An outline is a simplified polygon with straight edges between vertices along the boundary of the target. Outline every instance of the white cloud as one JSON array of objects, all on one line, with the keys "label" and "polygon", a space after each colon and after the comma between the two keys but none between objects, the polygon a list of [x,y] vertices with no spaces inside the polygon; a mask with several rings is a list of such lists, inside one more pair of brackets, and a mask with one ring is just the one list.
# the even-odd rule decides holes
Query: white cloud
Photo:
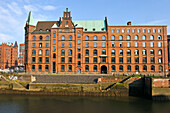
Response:
[{"label": "white cloud", "polygon": [[24,5],[24,8],[27,12],[32,11],[38,11],[38,8],[36,6],[30,5]]},{"label": "white cloud", "polygon": [[12,2],[11,4],[7,4],[7,7],[12,11],[18,15],[21,15],[22,14],[22,10],[21,9],[16,2]]},{"label": "white cloud", "polygon": [[10,14],[8,10],[2,7],[0,7],[0,14],[1,14],[5,15],[3,14],[8,15]]},{"label": "white cloud", "polygon": [[45,6],[42,8],[45,10],[55,10],[56,8],[56,7],[49,5]]},{"label": "white cloud", "polygon": [[10,39],[15,39],[11,36],[6,34],[0,33],[0,39],[2,42],[6,42],[12,40]]}]

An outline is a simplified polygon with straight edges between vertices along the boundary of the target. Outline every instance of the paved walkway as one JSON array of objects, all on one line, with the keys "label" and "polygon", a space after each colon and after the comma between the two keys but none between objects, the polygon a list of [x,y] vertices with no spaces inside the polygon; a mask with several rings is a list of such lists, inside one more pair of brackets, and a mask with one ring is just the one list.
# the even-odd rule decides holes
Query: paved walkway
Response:
[{"label": "paved walkway", "polygon": [[102,76],[95,76],[97,75],[93,76],[84,76],[78,75],[80,76],[74,75],[33,75],[36,79],[37,80],[32,83],[61,83],[76,84],[95,84],[97,83],[97,79]]}]

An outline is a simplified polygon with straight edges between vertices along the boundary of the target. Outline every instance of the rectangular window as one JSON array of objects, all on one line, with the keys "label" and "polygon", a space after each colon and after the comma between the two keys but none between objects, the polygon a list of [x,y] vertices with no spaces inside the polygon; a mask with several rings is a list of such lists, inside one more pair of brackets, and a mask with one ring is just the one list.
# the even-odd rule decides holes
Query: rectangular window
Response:
[{"label": "rectangular window", "polygon": [[154,43],[152,42],[150,42],[150,47],[154,47]]},{"label": "rectangular window", "polygon": [[161,33],[161,29],[158,29],[158,33]]},{"label": "rectangular window", "polygon": [[38,70],[41,71],[42,71],[42,65],[39,65],[39,66]]},{"label": "rectangular window", "polygon": [[32,57],[32,63],[35,63],[36,61],[35,57]]},{"label": "rectangular window", "polygon": [[130,33],[130,29],[127,29],[127,33]]},{"label": "rectangular window", "polygon": [[119,33],[119,29],[117,29],[117,33]]},{"label": "rectangular window", "polygon": [[81,64],[80,60],[79,62],[78,60],[78,66],[82,65]]},{"label": "rectangular window", "polygon": [[32,65],[32,71],[35,71],[35,65]]},{"label": "rectangular window", "polygon": [[138,42],[135,42],[135,47],[138,47]]},{"label": "rectangular window", "polygon": [[63,65],[61,65],[61,70],[62,72],[65,71],[65,66]]},{"label": "rectangular window", "polygon": [[39,63],[42,63],[42,57],[39,57]]},{"label": "rectangular window", "polygon": [[146,64],[147,62],[147,57],[143,57],[143,63]]},{"label": "rectangular window", "polygon": [[65,63],[65,57],[61,57],[61,63]]},{"label": "rectangular window", "polygon": [[78,53],[81,49],[81,47],[79,45],[77,48]]},{"label": "rectangular window", "polygon": [[132,33],[135,33],[135,29],[132,29]]},{"label": "rectangular window", "polygon": [[148,29],[148,33],[152,32],[151,31],[151,29]]},{"label": "rectangular window", "polygon": [[105,42],[102,42],[102,47],[105,47]]},{"label": "rectangular window", "polygon": [[77,44],[81,44],[81,40],[79,38]]},{"label": "rectangular window", "polygon": [[162,47],[162,46],[161,42],[158,42],[158,47]]},{"label": "rectangular window", "polygon": [[122,29],[122,33],[126,32],[124,31],[126,30]]},{"label": "rectangular window", "polygon": [[49,43],[46,43],[46,47],[49,47]]},{"label": "rectangular window", "polygon": [[56,47],[54,45],[53,48],[53,52],[56,51]]},{"label": "rectangular window", "polygon": [[69,68],[68,71],[72,71],[72,65],[69,65],[68,68]]},{"label": "rectangular window", "polygon": [[153,33],[156,33],[156,29],[153,29]]},{"label": "rectangular window", "polygon": [[123,47],[122,41],[120,44],[119,42],[119,47]]},{"label": "rectangular window", "polygon": [[106,63],[106,57],[102,57],[102,63]]},{"label": "rectangular window", "polygon": [[130,42],[127,42],[127,47],[130,47]]},{"label": "rectangular window", "polygon": [[49,57],[46,57],[46,61],[45,59],[46,63],[49,63]]},{"label": "rectangular window", "polygon": [[53,44],[56,44],[56,40],[54,38],[53,40]]},{"label": "rectangular window", "polygon": [[87,41],[85,44],[85,47],[89,47],[89,43]]},{"label": "rectangular window", "polygon": [[111,63],[115,63],[115,57],[111,57]]},{"label": "rectangular window", "polygon": [[112,29],[112,33],[114,33],[114,29]]},{"label": "rectangular window", "polygon": [[69,43],[69,48],[73,47],[72,46],[72,43]]},{"label": "rectangular window", "polygon": [[89,57],[85,57],[85,63],[89,63]]},{"label": "rectangular window", "polygon": [[144,42],[142,43],[143,47],[146,47],[146,42]]},{"label": "rectangular window", "polygon": [[82,36],[80,35],[82,34],[78,33],[78,37]]},{"label": "rectangular window", "polygon": [[63,43],[62,42],[61,47],[64,48],[65,44]]},{"label": "rectangular window", "polygon": [[97,47],[97,43],[95,41],[94,46],[95,49]]},{"label": "rectangular window", "polygon": [[139,63],[139,57],[135,57],[135,63]]},{"label": "rectangular window", "polygon": [[154,65],[155,61],[154,57],[150,57],[152,65],[153,63]]},{"label": "rectangular window", "polygon": [[131,57],[127,57],[127,62],[128,64],[131,63]]},{"label": "rectangular window", "polygon": [[137,32],[140,33],[140,29],[137,29]]},{"label": "rectangular window", "polygon": [[115,43],[113,41],[111,44],[111,47],[115,47]]},{"label": "rectangular window", "polygon": [[69,57],[69,61],[67,62],[72,63],[72,57]]},{"label": "rectangular window", "polygon": [[93,57],[93,63],[97,63],[97,57]]},{"label": "rectangular window", "polygon": [[78,59],[82,58],[81,57],[81,54],[78,54]]},{"label": "rectangular window", "polygon": [[158,63],[162,63],[162,57],[159,57],[158,59]]},{"label": "rectangular window", "polygon": [[35,47],[35,43],[33,43],[32,47],[34,48]]},{"label": "rectangular window", "polygon": [[121,63],[122,65],[123,61],[123,57],[119,57],[119,63]]},{"label": "rectangular window", "polygon": [[53,38],[57,37],[56,36],[56,33],[53,33]]},{"label": "rectangular window", "polygon": [[39,43],[39,48],[42,48],[42,43]]},{"label": "rectangular window", "polygon": [[143,33],[147,32],[145,31],[147,30],[143,29]]}]

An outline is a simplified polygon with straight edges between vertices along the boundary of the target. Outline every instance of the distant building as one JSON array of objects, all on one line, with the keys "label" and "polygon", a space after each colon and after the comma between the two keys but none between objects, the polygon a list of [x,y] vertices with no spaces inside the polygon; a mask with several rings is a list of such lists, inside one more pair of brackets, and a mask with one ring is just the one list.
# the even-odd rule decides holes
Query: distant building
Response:
[{"label": "distant building", "polygon": [[25,44],[20,44],[19,47],[19,59],[18,57],[19,61],[18,66],[25,66],[24,62],[25,64]]},{"label": "distant building", "polygon": [[14,46],[13,43],[2,43],[0,46],[0,69],[6,69],[11,67],[12,66],[18,66],[18,47],[17,42],[16,40]]},{"label": "distant building", "polygon": [[128,22],[127,25],[108,25],[107,19],[94,21],[93,20],[87,21],[73,21],[71,15],[71,11],[65,10],[62,19],[61,18],[57,21],[38,21],[36,25],[34,25],[33,20],[32,13],[30,12],[26,23],[25,30],[26,58],[26,71],[33,73],[59,73],[61,74],[68,73],[101,74],[99,73],[106,74],[106,73],[113,74],[128,74],[163,75],[168,74],[168,59],[167,36],[167,25],[131,25],[131,22]]}]

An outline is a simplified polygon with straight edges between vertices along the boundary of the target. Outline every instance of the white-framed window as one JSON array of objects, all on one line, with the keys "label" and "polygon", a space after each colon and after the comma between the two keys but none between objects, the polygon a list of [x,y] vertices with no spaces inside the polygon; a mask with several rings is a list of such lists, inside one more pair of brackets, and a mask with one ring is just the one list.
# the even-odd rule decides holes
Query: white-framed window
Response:
[{"label": "white-framed window", "polygon": [[152,34],[150,37],[150,40],[154,40],[154,36]]},{"label": "white-framed window", "polygon": [[124,31],[126,30],[122,29],[122,33],[126,32]]},{"label": "white-framed window", "polygon": [[127,42],[127,47],[130,47],[130,42]]},{"label": "white-framed window", "polygon": [[142,42],[143,47],[146,47],[146,42]]},{"label": "white-framed window", "polygon": [[150,42],[150,47],[154,47],[154,42]]},{"label": "white-framed window", "polygon": [[127,40],[131,40],[129,39],[131,38],[129,34],[127,37]]},{"label": "white-framed window", "polygon": [[142,37],[142,40],[146,40],[146,36],[144,34]]},{"label": "white-framed window", "polygon": [[162,63],[162,57],[159,57],[158,59],[158,63]]},{"label": "white-framed window", "polygon": [[162,47],[162,43],[160,42],[158,42],[158,47]]},{"label": "white-framed window", "polygon": [[135,55],[138,55],[139,54],[139,50],[136,49],[135,51]]},{"label": "white-framed window", "polygon": [[138,47],[138,42],[135,42],[135,47]]},{"label": "white-framed window", "polygon": [[145,55],[146,55],[146,50],[144,50],[146,49],[142,50],[142,54]]},{"label": "white-framed window", "polygon": [[134,39],[137,40],[138,40],[138,35],[135,35]]},{"label": "white-framed window", "polygon": [[162,55],[162,50],[160,50],[162,49],[158,50],[158,55]]}]

